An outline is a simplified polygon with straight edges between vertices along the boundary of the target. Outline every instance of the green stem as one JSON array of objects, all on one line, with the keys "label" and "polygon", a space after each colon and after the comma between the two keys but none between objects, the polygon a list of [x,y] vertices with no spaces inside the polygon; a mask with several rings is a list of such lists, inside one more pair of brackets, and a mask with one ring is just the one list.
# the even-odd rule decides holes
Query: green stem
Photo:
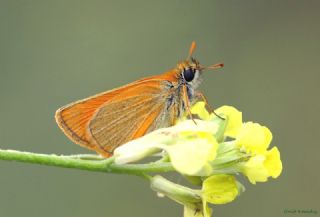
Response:
[{"label": "green stem", "polygon": [[164,162],[141,164],[130,164],[118,165],[114,163],[114,157],[109,158],[101,160],[99,157],[95,158],[89,159],[79,157],[75,157],[75,155],[67,156],[62,155],[60,156],[53,154],[41,154],[11,150],[4,150],[0,149],[0,160],[16,161],[37,164],[52,166],[68,168],[73,168],[83,170],[103,172],[112,173],[123,173],[135,175],[140,176],[147,178],[149,177],[144,173],[153,172],[164,172],[175,171],[170,162]]}]

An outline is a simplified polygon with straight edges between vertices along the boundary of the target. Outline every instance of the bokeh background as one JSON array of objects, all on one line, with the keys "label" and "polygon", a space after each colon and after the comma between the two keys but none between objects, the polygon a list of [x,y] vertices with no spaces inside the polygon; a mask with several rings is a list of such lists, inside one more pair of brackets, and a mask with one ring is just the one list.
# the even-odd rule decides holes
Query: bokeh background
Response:
[{"label": "bokeh background", "polygon": [[[319,125],[320,37],[320,1],[312,0],[255,1],[251,0],[207,1],[176,0],[160,1],[94,1],[0,0],[0,148],[45,153],[70,154],[91,153],[69,141],[58,128],[54,120],[54,113],[57,108],[68,103],[130,82],[146,76],[162,73],[186,57],[191,41],[195,40],[198,45],[195,56],[205,65],[221,62],[225,62],[225,69],[205,74],[201,89],[208,98],[210,104],[216,107],[226,104],[234,106],[243,111],[245,120],[253,120],[268,126],[274,134],[273,144],[280,148],[284,169],[282,175],[278,179],[252,186],[246,181],[247,191],[233,203],[214,207],[214,217],[239,216],[291,216],[284,213],[285,209],[315,210],[320,213],[319,199],[320,189],[319,157],[320,151],[318,137],[320,129]],[[145,181],[133,176],[106,174],[10,162],[0,161],[0,217],[35,217],[140,216],[182,216],[182,207],[165,198],[158,198]]]}]

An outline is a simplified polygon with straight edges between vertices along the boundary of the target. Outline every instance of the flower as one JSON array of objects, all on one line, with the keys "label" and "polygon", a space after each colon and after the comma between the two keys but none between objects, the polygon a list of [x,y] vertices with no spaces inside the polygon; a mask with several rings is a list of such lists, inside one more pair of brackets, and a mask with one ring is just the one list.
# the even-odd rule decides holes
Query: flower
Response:
[{"label": "flower", "polygon": [[216,166],[220,166],[220,171],[224,172],[231,171],[238,172],[236,171],[242,172],[249,180],[253,185],[257,182],[263,182],[267,181],[269,176],[276,178],[282,173],[282,163],[280,157],[280,153],[277,147],[273,147],[269,152],[268,149],[272,140],[272,133],[268,128],[257,123],[250,122],[242,123],[242,114],[235,108],[227,106],[223,106],[215,111],[219,114],[223,113],[228,117],[228,121],[224,135],[235,139],[228,142],[220,143],[217,157],[214,162]]},{"label": "flower", "polygon": [[236,143],[239,147],[240,148],[244,149],[247,153],[261,153],[265,151],[266,151],[269,146],[272,139],[272,134],[270,130],[268,128],[257,123],[249,122],[243,124],[242,125],[236,137]]},{"label": "flower", "polygon": [[253,122],[242,122],[242,112],[231,106],[223,106],[215,110],[215,113],[209,113],[205,107],[205,102],[198,102],[191,109],[191,113],[198,116],[202,120],[196,119],[192,120],[182,119],[174,126],[157,130],[117,148],[114,153],[115,157],[115,164],[128,163],[140,160],[157,153],[163,152],[174,169],[188,179],[192,184],[202,186],[201,190],[193,189],[173,183],[157,175],[151,178],[151,185],[154,190],[184,205],[185,209],[185,216],[200,216],[209,217],[212,213],[207,203],[216,204],[223,204],[231,202],[244,190],[243,185],[235,179],[240,172],[253,184],[260,182],[266,182],[270,177],[275,178],[279,177],[282,171],[282,164],[278,148],[274,147],[268,150],[272,139],[272,133],[267,127]]},{"label": "flower", "polygon": [[162,145],[161,147],[166,150],[170,157],[171,162],[174,168],[182,174],[196,176],[209,176],[212,172],[212,165],[209,163],[215,159],[218,146],[218,144],[212,134],[201,132],[196,133],[190,132],[185,131],[177,135],[176,139],[173,144],[169,145]]},{"label": "flower", "polygon": [[250,158],[248,161],[241,165],[241,172],[247,176],[249,180],[252,184],[256,184],[256,182],[263,182],[267,181],[270,176],[274,178],[276,178],[281,174],[282,168],[282,163],[280,159],[280,153],[276,146],[272,148],[272,149],[261,154],[256,155]]},{"label": "flower", "polygon": [[196,120],[196,124],[191,120],[186,120],[172,127],[157,130],[145,136],[129,142],[126,144],[117,148],[114,153],[115,157],[115,161],[117,164],[121,164],[133,162],[140,160],[155,153],[165,150],[168,154],[173,167],[182,174],[196,176],[209,176],[212,172],[212,167],[210,162],[214,160],[218,146],[218,144],[213,134],[218,131],[219,125],[215,122]]},{"label": "flower", "polygon": [[242,112],[231,106],[223,106],[214,111],[218,114],[223,114],[227,117],[227,121],[228,121],[224,135],[233,138],[235,138],[242,124]]},{"label": "flower", "polygon": [[223,204],[228,203],[232,201],[238,196],[239,192],[237,182],[234,176],[222,174],[223,175],[214,175],[209,177],[203,182],[202,191],[202,196],[204,201],[214,204]]}]

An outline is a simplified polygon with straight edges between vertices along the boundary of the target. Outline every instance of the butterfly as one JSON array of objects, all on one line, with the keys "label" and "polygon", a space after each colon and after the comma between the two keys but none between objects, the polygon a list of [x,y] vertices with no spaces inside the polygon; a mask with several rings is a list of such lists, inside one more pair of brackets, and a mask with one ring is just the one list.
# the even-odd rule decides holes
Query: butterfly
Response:
[{"label": "butterfly", "polygon": [[190,106],[199,100],[206,100],[202,93],[197,90],[201,80],[201,76],[202,72],[208,69],[214,69],[221,68],[223,64],[215,64],[208,67],[203,67],[192,55],[196,46],[195,42],[192,42],[188,56],[184,61],[180,62],[173,68],[162,74],[141,79],[128,84],[69,104],[57,110],[55,116],[56,121],[58,125],[68,138],[77,144],[92,150],[106,157],[110,157],[115,149],[119,146],[129,141],[140,137],[157,129],[171,126],[186,113],[192,118],[190,110]]}]

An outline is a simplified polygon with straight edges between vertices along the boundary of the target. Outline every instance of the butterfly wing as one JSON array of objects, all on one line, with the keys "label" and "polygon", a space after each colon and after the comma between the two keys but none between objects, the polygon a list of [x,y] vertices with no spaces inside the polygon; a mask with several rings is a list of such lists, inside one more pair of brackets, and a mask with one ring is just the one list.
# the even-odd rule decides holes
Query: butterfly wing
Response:
[{"label": "butterfly wing", "polygon": [[144,79],[116,89],[102,93],[86,99],[75,102],[59,109],[56,113],[56,121],[65,134],[73,141],[78,144],[96,151],[105,156],[110,156],[115,148],[126,142],[139,137],[158,128],[172,125],[176,118],[174,110],[176,109],[169,105],[170,101],[168,101],[174,93],[172,83],[160,77],[154,77],[148,79]]}]

